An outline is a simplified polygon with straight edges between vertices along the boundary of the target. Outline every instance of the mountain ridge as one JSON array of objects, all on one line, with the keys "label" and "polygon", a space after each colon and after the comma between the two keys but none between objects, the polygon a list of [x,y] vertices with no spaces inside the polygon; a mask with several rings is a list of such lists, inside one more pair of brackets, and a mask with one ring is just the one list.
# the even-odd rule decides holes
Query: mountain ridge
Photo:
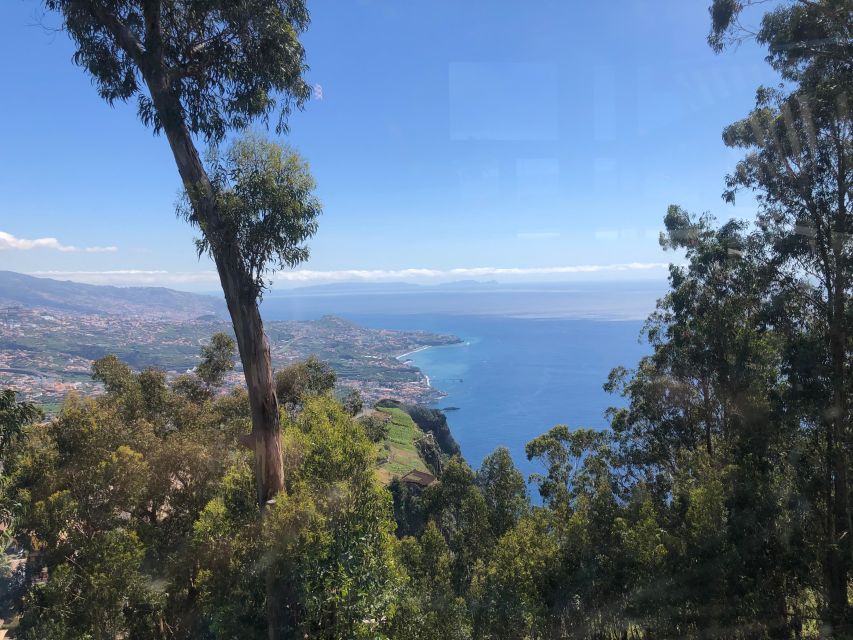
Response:
[{"label": "mountain ridge", "polygon": [[208,315],[224,318],[224,303],[211,296],[174,290],[163,287],[120,287],[108,285],[94,285],[34,276],[11,271],[0,271],[0,307],[20,306],[75,314],[107,316],[129,314],[151,318],[158,317],[169,320],[189,320]]}]

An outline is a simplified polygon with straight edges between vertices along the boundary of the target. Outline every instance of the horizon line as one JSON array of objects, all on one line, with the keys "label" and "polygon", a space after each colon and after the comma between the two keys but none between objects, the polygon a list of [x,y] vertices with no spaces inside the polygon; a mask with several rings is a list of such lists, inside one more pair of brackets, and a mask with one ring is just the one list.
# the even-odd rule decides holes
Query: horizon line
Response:
[{"label": "horizon line", "polygon": [[[651,263],[632,262],[598,265],[593,264],[544,267],[460,267],[448,269],[415,268],[397,269],[296,270],[275,272],[268,276],[271,286],[282,285],[341,284],[372,283],[399,284],[414,280],[411,284],[444,284],[461,280],[481,278],[496,278],[509,279],[509,284],[535,276],[571,276],[620,274],[666,272],[671,263],[655,262]],[[84,284],[123,286],[200,286],[219,283],[218,272],[211,270],[181,272],[162,270],[120,269],[97,271],[74,271],[44,270],[29,272],[25,275],[36,277],[68,280]]]}]

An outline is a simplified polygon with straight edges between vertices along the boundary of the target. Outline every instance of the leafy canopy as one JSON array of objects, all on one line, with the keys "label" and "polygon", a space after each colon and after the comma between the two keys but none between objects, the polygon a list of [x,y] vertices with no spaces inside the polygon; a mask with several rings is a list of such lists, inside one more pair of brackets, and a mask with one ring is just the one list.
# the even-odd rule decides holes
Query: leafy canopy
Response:
[{"label": "leafy canopy", "polygon": [[[230,246],[238,252],[242,272],[252,283],[250,290],[243,292],[247,299],[253,300],[261,294],[265,285],[264,276],[270,269],[292,267],[308,259],[309,250],[303,243],[315,233],[322,205],[314,193],[316,185],[310,173],[308,164],[293,150],[251,132],[232,142],[224,151],[212,146],[207,155],[209,171],[221,217],[221,227],[212,239],[206,229],[196,243],[199,256],[207,252],[214,256],[211,240],[219,246]],[[190,193],[178,204],[178,213],[195,226],[202,227]]]},{"label": "leafy canopy", "polygon": [[[293,107],[301,108],[311,93],[301,74],[306,70],[304,50],[298,38],[310,21],[304,1],[298,0],[44,0],[45,7],[63,14],[65,28],[77,47],[73,60],[93,77],[100,96],[110,103],[137,99],[139,118],[158,133],[163,127],[164,116],[185,123],[190,132],[212,142],[222,141],[228,130],[241,129],[258,119],[266,120],[278,111],[277,130],[285,130],[287,117]],[[179,100],[179,113],[155,109],[155,98],[145,85],[158,80]]]},{"label": "leafy canopy", "polygon": [[281,405],[291,409],[297,409],[303,405],[309,397],[331,393],[335,386],[337,378],[335,371],[331,367],[314,356],[311,356],[304,361],[291,364],[276,373],[275,379],[276,385],[276,394]]},{"label": "leafy canopy", "polygon": [[212,336],[210,342],[201,348],[201,362],[196,369],[196,373],[201,380],[210,386],[218,386],[222,384],[225,374],[234,368],[234,360],[235,344],[232,338],[223,332],[218,332]]},{"label": "leafy canopy", "polygon": [[17,392],[12,389],[4,389],[0,394],[0,456],[4,452],[11,440],[17,436],[25,425],[36,420],[42,416],[41,412],[33,403],[17,401]]}]

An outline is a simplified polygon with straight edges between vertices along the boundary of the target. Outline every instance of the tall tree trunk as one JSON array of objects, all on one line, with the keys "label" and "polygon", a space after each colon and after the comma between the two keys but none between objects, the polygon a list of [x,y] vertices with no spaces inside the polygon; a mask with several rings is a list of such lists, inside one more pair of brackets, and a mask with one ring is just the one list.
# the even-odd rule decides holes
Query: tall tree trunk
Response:
[{"label": "tall tree trunk", "polygon": [[274,382],[269,343],[264,331],[257,300],[246,295],[245,291],[253,291],[253,282],[241,282],[239,269],[227,264],[227,256],[216,255],[216,263],[237,340],[247,386],[253,424],[250,445],[254,452],[257,495],[262,509],[284,488],[279,411]]},{"label": "tall tree trunk", "polygon": [[[248,391],[252,418],[252,431],[248,442],[254,452],[257,495],[262,514],[269,501],[284,489],[279,413],[272,372],[269,344],[264,332],[254,282],[240,260],[240,253],[231,231],[220,215],[213,186],[205,169],[186,123],[178,89],[170,80],[164,64],[161,24],[161,3],[157,0],[142,3],[144,26],[144,43],[101,2],[89,2],[88,7],[94,19],[104,24],[120,47],[134,60],[148,89],[161,129],[166,135],[184,186],[190,198],[201,232],[209,242],[233,325]],[[278,595],[285,592],[276,582],[271,568],[267,574],[267,615],[270,640],[276,640],[282,636],[287,614]]]},{"label": "tall tree trunk", "polygon": [[827,565],[828,594],[830,619],[836,634],[843,634],[849,631],[847,617],[847,596],[851,546],[848,476],[848,434],[849,410],[846,368],[847,364],[846,298],[845,291],[841,278],[837,276],[832,303],[832,320],[830,328],[830,344],[833,385],[832,412],[830,424],[831,434],[827,441],[832,486],[828,487],[832,500],[828,506],[830,510],[829,519]]},{"label": "tall tree trunk", "polygon": [[236,337],[248,393],[252,418],[252,431],[249,444],[254,451],[258,501],[262,509],[278,493],[284,489],[278,404],[275,391],[269,344],[264,329],[251,276],[242,267],[237,246],[228,237],[215,201],[214,190],[189,132],[180,115],[180,107],[176,97],[172,96],[164,80],[158,79],[154,73],[148,80],[150,90],[184,185],[191,198],[201,231],[209,241]]},{"label": "tall tree trunk", "polygon": [[[191,198],[201,231],[209,241],[235,334],[246,383],[252,418],[252,430],[247,443],[254,452],[255,476],[258,502],[263,513],[267,505],[284,487],[279,410],[275,389],[269,343],[265,334],[253,282],[242,267],[237,246],[228,240],[228,234],[218,210],[212,185],[188,130],[180,115],[180,105],[168,88],[163,77],[155,72],[146,78],[184,186]],[[266,612],[269,640],[278,640],[284,636],[284,629],[293,627],[293,613],[285,604],[286,585],[281,585],[270,568],[265,576],[266,594]]]},{"label": "tall tree trunk", "polygon": [[710,392],[710,386],[708,382],[707,376],[703,374],[701,384],[703,397],[705,430],[704,435],[705,443],[705,447],[710,460],[713,460],[713,438],[712,431],[713,419],[712,421],[713,410]]}]

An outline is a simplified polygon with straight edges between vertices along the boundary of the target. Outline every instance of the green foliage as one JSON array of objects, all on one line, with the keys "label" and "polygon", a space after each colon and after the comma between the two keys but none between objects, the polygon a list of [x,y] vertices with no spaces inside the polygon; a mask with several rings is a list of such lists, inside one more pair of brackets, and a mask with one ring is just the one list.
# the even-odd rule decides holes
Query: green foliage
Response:
[{"label": "green foliage", "polygon": [[[266,449],[257,448],[257,494],[264,503],[283,488],[279,444],[279,416],[268,408],[276,406],[268,346],[258,307],[267,270],[299,264],[309,253],[304,243],[314,232],[321,205],[313,193],[315,186],[304,161],[291,151],[252,134],[233,141],[222,154],[217,146],[229,131],[242,130],[258,119],[266,121],[273,111],[280,111],[278,131],[284,130],[291,105],[302,106],[310,91],[302,76],[305,66],[299,35],[308,25],[308,11],[300,0],[242,2],[178,0],[140,0],[103,2],[92,0],[44,0],[45,7],[62,13],[64,29],[77,47],[73,60],[92,76],[101,96],[108,101],[137,99],[140,119],[157,133],[165,132],[187,195],[177,210],[202,231],[196,243],[199,254],[209,252],[217,267],[239,346],[252,407],[253,433]],[[211,143],[207,169],[201,164],[195,144],[199,136]],[[126,407],[125,420],[130,420],[149,408],[134,403]],[[105,366],[103,375],[127,379],[126,373]],[[215,380],[216,371],[203,367],[201,378]],[[277,634],[271,608],[268,623],[272,638]],[[109,393],[116,391],[107,377],[103,377]]]},{"label": "green foliage", "polygon": [[194,563],[199,566],[195,578],[200,608],[198,625],[214,638],[264,638],[267,630],[264,608],[265,595],[261,569],[257,566],[255,553],[260,546],[259,515],[251,467],[247,456],[241,456],[226,471],[220,482],[215,495],[203,508],[193,524],[191,554]]},{"label": "green foliage", "polygon": [[481,488],[489,510],[492,535],[499,538],[515,525],[518,520],[527,512],[529,505],[524,477],[515,467],[508,449],[501,447],[484,459],[477,474],[477,484]]},{"label": "green foliage", "polygon": [[441,477],[441,481],[426,488],[421,498],[421,507],[427,519],[433,522],[444,537],[452,554],[451,575],[454,587],[460,595],[468,589],[477,565],[486,558],[493,544],[489,519],[489,510],[486,500],[476,484],[476,474],[458,457],[450,460]]},{"label": "green foliage", "polygon": [[[740,640],[850,637],[851,521],[850,517],[852,220],[849,197],[853,176],[850,0],[783,0],[763,14],[758,31],[748,35],[742,22],[763,0],[713,0],[710,44],[718,50],[749,35],[768,48],[768,60],[788,84],[778,89],[758,88],[753,112],[724,130],[724,143],[746,154],[725,182],[728,202],[747,189],[759,204],[755,227],[738,220],[722,224],[672,205],[664,218],[663,248],[680,252],[685,263],[670,267],[669,288],[644,329],[651,351],[634,369],[614,368],[604,388],[622,397],[605,432],[557,425],[526,445],[542,504],[530,505],[523,481],[504,449],[490,455],[476,474],[457,456],[448,461],[438,481],[421,491],[394,480],[385,491],[374,468],[378,447],[387,452],[382,475],[423,467],[414,443],[424,430],[433,434],[446,455],[455,453],[444,416],[391,401],[380,404],[389,426],[354,420],[355,402],[344,408],[332,398],[335,374],[316,359],[288,367],[276,376],[278,399],[289,410],[281,443],[288,486],[259,512],[249,454],[237,446],[249,424],[245,393],[213,398],[207,387],[222,378],[226,343],[213,345],[198,374],[169,382],[155,369],[136,373],[113,356],[99,359],[92,370],[107,392],[95,401],[69,397],[58,419],[40,425],[7,393],[2,396],[4,503],[15,518],[17,541],[30,550],[29,575],[47,571],[47,583],[28,587],[20,629],[26,638],[148,638],[167,628],[174,638],[263,638],[273,634],[315,638],[540,639],[706,638]],[[274,110],[276,91],[297,106],[307,97],[299,35],[308,21],[302,2],[103,2],[47,0],[45,6],[62,12],[82,64],[108,101],[139,97],[141,119],[180,141],[181,127],[215,141]],[[302,261],[320,209],[306,165],[295,153],[250,135],[210,155],[211,193],[195,193],[202,171],[189,181],[184,214],[202,229],[201,251],[210,250],[230,277],[237,247],[237,280],[253,301],[262,291],[265,270]],[[194,168],[176,144],[181,171]]]},{"label": "green foliage", "polygon": [[162,638],[166,627],[170,637],[267,638],[268,606],[279,612],[280,631],[319,638],[376,638],[389,628],[395,611],[394,593],[403,584],[395,559],[391,496],[375,478],[375,448],[362,427],[329,393],[306,395],[302,412],[286,423],[282,437],[289,486],[260,517],[250,456],[237,442],[247,428],[249,408],[244,394],[225,395],[197,406],[152,370],[137,374],[112,357],[94,366],[109,391],[99,399],[85,400],[70,396],[56,420],[27,427],[10,444],[6,495],[14,504],[19,542],[32,552],[26,569],[31,577],[44,571],[48,581],[30,586],[22,603],[21,633],[27,638]]},{"label": "green foliage", "polygon": [[40,418],[42,414],[34,404],[27,402],[21,402],[17,400],[17,393],[12,389],[4,389],[0,394],[0,460],[1,462],[6,450],[26,425]]},{"label": "green foliage", "polygon": [[141,411],[142,405],[141,388],[139,382],[128,365],[122,362],[114,355],[108,355],[95,361],[92,366],[92,378],[104,384],[105,390],[109,396],[121,399],[123,407],[128,417],[134,417]]},{"label": "green foliage", "polygon": [[522,639],[547,635],[548,621],[548,588],[554,561],[558,556],[557,540],[549,528],[545,514],[541,513],[525,517],[506,530],[505,534],[497,540],[493,556],[489,564],[479,566],[472,587],[475,602],[476,638]]},{"label": "green foliage", "polygon": [[[108,102],[137,100],[141,121],[159,131],[164,127],[164,119],[184,119],[191,133],[219,142],[229,129],[242,129],[257,118],[267,119],[277,108],[280,114],[279,126],[283,128],[292,105],[300,108],[310,95],[310,89],[301,77],[304,67],[304,51],[297,37],[308,26],[309,16],[304,3],[298,0],[259,1],[234,3],[227,0],[199,3],[186,0],[165,0],[152,4],[141,0],[104,2],[69,0],[43,0],[46,8],[62,13],[65,27],[77,47],[73,61],[91,75],[101,96]],[[180,113],[164,112],[150,87],[164,81],[180,99]]]},{"label": "green foliage", "polygon": [[363,416],[358,421],[363,427],[368,438],[375,443],[381,442],[387,438],[390,432],[390,420],[383,414],[377,413]]},{"label": "green foliage", "polygon": [[754,39],[768,50],[767,62],[787,80],[806,85],[821,77],[850,81],[850,70],[846,63],[853,50],[849,37],[850,9],[849,0],[786,0],[776,3],[759,18],[759,13],[766,9],[762,0],[712,0],[710,11],[712,28],[707,41],[717,53],[729,46],[736,46],[745,39]]},{"label": "green foliage", "polygon": [[[94,374],[105,383],[106,395],[91,401],[69,395],[57,419],[26,427],[12,443],[5,468],[4,500],[11,505],[17,543],[31,552],[26,571],[32,577],[44,570],[50,578],[43,586],[32,586],[23,604],[22,625],[29,637],[79,637],[112,638],[126,634],[141,638],[162,636],[155,632],[169,609],[183,608],[193,570],[183,543],[225,467],[221,452],[235,446],[237,436],[245,430],[247,405],[234,395],[196,405],[167,385],[163,372],[149,369],[137,374],[112,356],[95,362]],[[176,587],[164,593],[153,584],[166,583]]]},{"label": "green foliage", "polygon": [[[781,555],[787,569],[785,581],[793,580],[804,590],[810,582],[821,585],[824,610],[820,615],[840,637],[853,633],[848,587],[853,564],[853,545],[847,532],[851,530],[850,453],[851,430],[850,363],[850,297],[853,290],[850,243],[853,227],[849,195],[853,174],[853,118],[848,103],[853,87],[850,59],[851,4],[848,0],[809,2],[797,1],[780,3],[765,13],[755,37],[768,48],[768,61],[788,83],[776,89],[758,88],[753,112],[724,130],[724,143],[746,153],[726,180],[726,200],[733,201],[739,192],[748,191],[758,202],[757,230],[752,236],[751,262],[766,276],[759,291],[769,299],[762,309],[774,340],[782,343],[776,351],[781,380],[775,385],[761,381],[740,408],[749,410],[728,439],[736,469],[735,484],[730,501],[735,511],[731,526],[737,550],[755,543],[749,532],[768,531],[765,555]],[[773,565],[759,566],[743,552],[747,572],[772,586],[742,603],[748,612],[781,606],[786,589]],[[716,33],[738,34],[738,14],[759,3],[740,3],[731,16],[714,25]],[[812,506],[808,516],[779,507],[779,494]],[[811,576],[797,556],[810,547],[820,574]],[[819,521],[821,533],[805,545],[791,544],[791,533],[816,532]],[[811,459],[812,467],[795,462],[801,458]],[[761,360],[751,353],[746,362]],[[753,320],[747,327],[762,326]]]},{"label": "green foliage", "polygon": [[453,557],[443,537],[434,522],[430,522],[419,539],[405,538],[401,541],[398,551],[401,565],[406,569],[407,577],[406,587],[399,599],[401,610],[394,622],[393,637],[397,638],[416,637],[428,640],[466,640],[471,638],[471,621],[464,599],[456,594],[453,583]]},{"label": "green foliage", "polygon": [[[212,146],[207,155],[208,170],[220,219],[220,229],[202,228],[202,237],[195,241],[199,255],[210,253],[212,257],[226,246],[238,252],[241,272],[251,284],[252,290],[240,292],[246,299],[253,301],[260,296],[265,286],[264,277],[269,270],[293,267],[307,259],[309,254],[305,241],[315,233],[322,205],[314,194],[316,185],[306,161],[294,150],[280,145],[257,134],[247,133],[230,144],[224,152]],[[201,226],[194,203],[197,199],[197,194],[188,193],[178,207],[178,213],[196,226]]]},{"label": "green foliage", "polygon": [[222,384],[225,374],[234,368],[235,343],[231,337],[224,333],[220,332],[212,336],[209,343],[203,346],[201,350],[201,361],[196,370],[197,376],[208,386],[217,387]]},{"label": "green foliage", "polygon": [[[566,425],[557,425],[548,432],[528,443],[526,447],[526,453],[529,460],[540,459],[547,469],[547,475],[535,474],[530,479],[539,485],[539,490],[541,497],[558,509],[567,509],[578,495],[578,491],[588,487],[589,483],[596,481],[592,475],[601,470],[601,460],[591,454],[606,452],[608,437],[607,433],[586,429],[571,431]],[[593,462],[600,463],[593,466]]]},{"label": "green foliage", "polygon": [[311,397],[330,393],[334,388],[337,378],[333,369],[312,355],[304,361],[292,364],[277,372],[275,376],[276,392],[280,404],[292,411],[298,411],[305,402]]},{"label": "green foliage", "polygon": [[194,542],[202,568],[199,579],[205,615],[212,620],[213,637],[265,637],[263,575],[271,567],[279,600],[275,606],[288,614],[283,624],[287,633],[316,638],[373,638],[387,625],[392,612],[392,596],[398,580],[392,559],[393,547],[390,496],[374,481],[373,448],[356,422],[331,397],[312,397],[294,423],[285,425],[286,458],[293,463],[287,492],[278,496],[274,505],[269,507],[260,528],[257,521],[250,467],[245,459],[227,472],[219,493],[205,508],[195,526]]},{"label": "green foliage", "polygon": [[346,412],[352,416],[356,416],[363,410],[363,399],[358,389],[350,389],[339,399]]},{"label": "green foliage", "polygon": [[396,530],[398,537],[417,536],[422,532],[426,522],[426,515],[423,511],[420,498],[420,491],[411,487],[397,478],[393,478],[388,485],[393,501],[394,516],[397,526]]},{"label": "green foliage", "polygon": [[73,557],[51,568],[51,576],[47,583],[31,590],[26,599],[20,629],[22,637],[34,640],[48,638],[89,638],[106,640],[127,635],[139,639],[161,637],[157,631],[158,613],[162,605],[162,596],[151,588],[141,569],[144,552],[142,545],[135,533],[118,528],[97,533],[89,539],[78,539]]},{"label": "green foliage", "polygon": [[[19,439],[27,425],[43,417],[43,412],[32,403],[17,401],[17,392],[11,388],[0,391],[0,523],[2,527],[0,534],[0,552],[5,551],[13,541],[14,514],[20,507],[18,500],[9,490],[8,462],[7,457],[11,448]],[[8,557],[4,554],[0,554],[0,578],[12,578],[12,571]]]}]

